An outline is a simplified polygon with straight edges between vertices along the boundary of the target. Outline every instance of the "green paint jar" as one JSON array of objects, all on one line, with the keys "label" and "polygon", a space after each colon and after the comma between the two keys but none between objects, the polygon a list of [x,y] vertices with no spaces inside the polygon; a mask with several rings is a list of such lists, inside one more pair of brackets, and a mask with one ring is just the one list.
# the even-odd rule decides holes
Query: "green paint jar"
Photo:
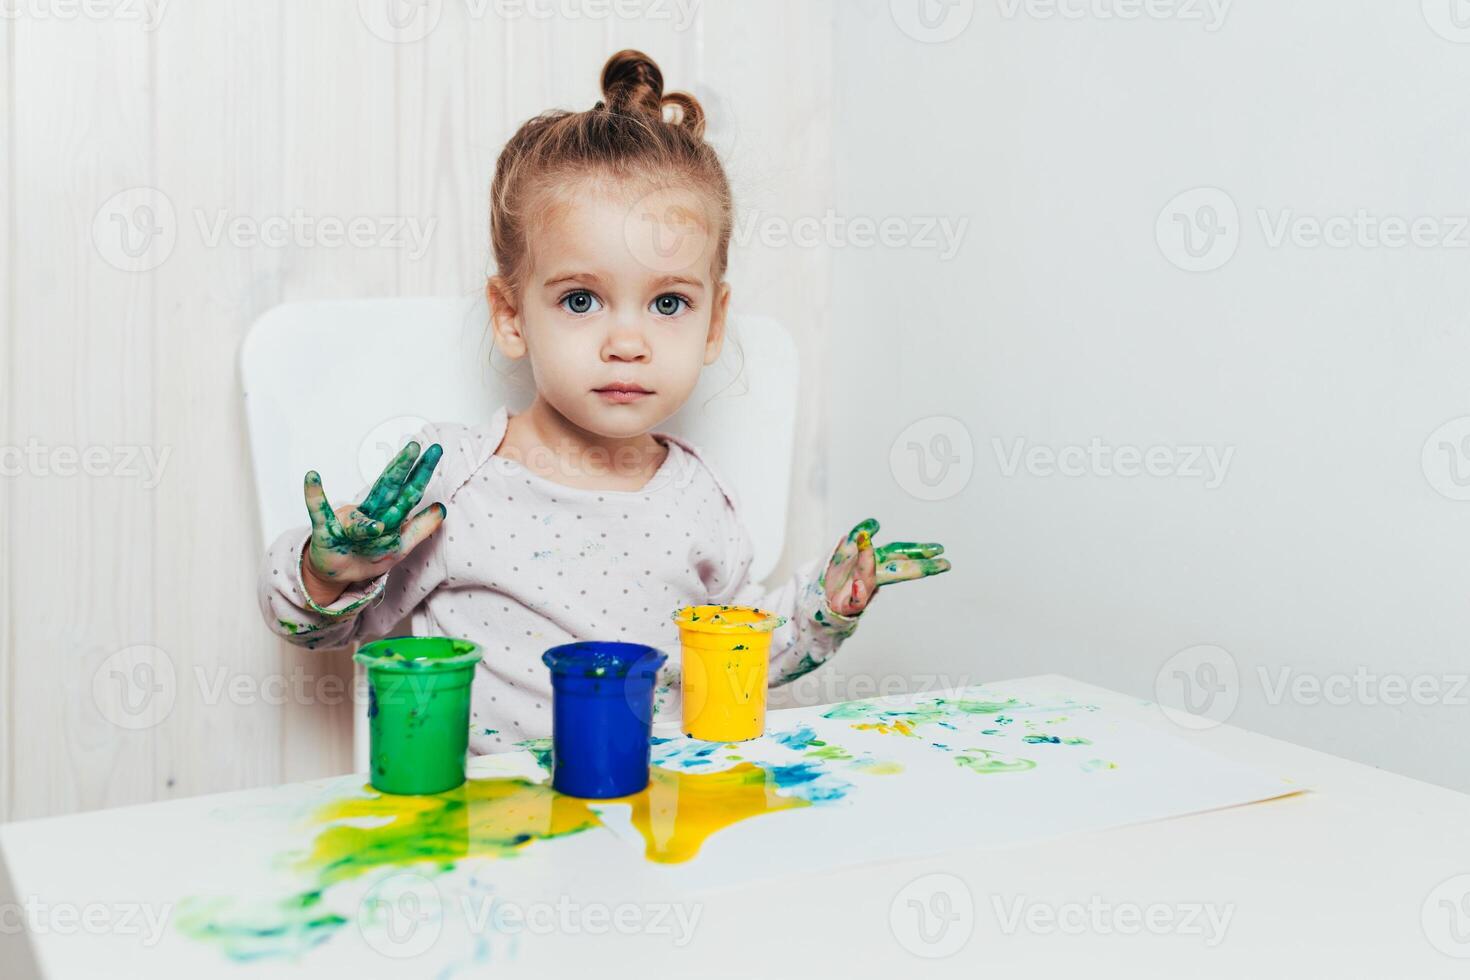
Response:
[{"label": "green paint jar", "polygon": [[367,668],[371,784],[380,792],[404,795],[425,795],[451,790],[464,783],[469,726],[471,685],[481,656],[480,647],[468,641],[444,637],[396,637],[367,644],[354,654],[354,660]]}]

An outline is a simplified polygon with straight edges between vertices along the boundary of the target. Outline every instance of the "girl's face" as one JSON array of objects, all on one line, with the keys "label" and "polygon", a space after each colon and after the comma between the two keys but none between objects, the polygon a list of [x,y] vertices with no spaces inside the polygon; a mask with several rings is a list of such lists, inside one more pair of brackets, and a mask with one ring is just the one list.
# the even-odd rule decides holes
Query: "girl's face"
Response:
[{"label": "girl's face", "polygon": [[720,355],[730,288],[712,280],[717,239],[699,196],[692,190],[669,188],[644,193],[610,181],[599,185],[586,184],[541,218],[530,243],[530,267],[518,310],[500,309],[495,318],[496,344],[511,358],[529,356],[539,396],[580,429],[608,438],[628,438],[646,433],[677,412],[691,394],[702,368]]}]

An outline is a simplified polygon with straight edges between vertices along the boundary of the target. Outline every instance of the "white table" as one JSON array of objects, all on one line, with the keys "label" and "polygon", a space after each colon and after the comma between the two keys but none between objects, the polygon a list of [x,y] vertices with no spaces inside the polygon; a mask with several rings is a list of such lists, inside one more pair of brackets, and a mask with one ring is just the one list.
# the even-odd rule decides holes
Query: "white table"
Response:
[{"label": "white table", "polygon": [[[1470,940],[1470,883],[1470,848],[1470,797],[1227,726],[1194,732],[1175,727],[1151,704],[1064,678],[1044,676],[1003,683],[1010,691],[1063,692],[1271,773],[1288,774],[1313,791],[1262,803],[1001,849],[977,849],[743,887],[702,898],[698,928],[687,946],[675,949],[666,937],[621,937],[614,948],[605,939],[579,934],[529,946],[512,962],[496,962],[485,973],[550,977],[591,963],[599,976],[976,976],[1007,968],[1033,976],[1202,976],[1465,977],[1470,971]],[[128,843],[108,837],[119,810],[0,826],[0,856],[12,862],[30,827],[64,820],[82,850],[101,855]],[[22,935],[0,934],[0,977],[27,977]],[[174,975],[142,952],[116,961],[107,976]],[[45,881],[8,881],[0,902],[46,893]],[[215,796],[222,806],[249,807],[278,789]],[[172,809],[196,801],[175,801],[128,810],[166,822]],[[384,961],[383,976],[414,977],[413,961]],[[926,909],[927,938],[920,936],[916,909]],[[984,814],[956,814],[956,820],[984,820]],[[36,940],[43,945],[64,940],[50,934]],[[945,959],[923,956],[959,947]]]}]

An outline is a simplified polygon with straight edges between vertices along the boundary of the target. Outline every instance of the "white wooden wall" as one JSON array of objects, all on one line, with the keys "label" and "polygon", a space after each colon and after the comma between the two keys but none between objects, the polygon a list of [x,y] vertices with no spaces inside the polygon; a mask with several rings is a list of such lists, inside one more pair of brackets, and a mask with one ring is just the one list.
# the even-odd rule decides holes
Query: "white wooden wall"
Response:
[{"label": "white wooden wall", "polygon": [[[389,44],[366,26],[387,0],[195,0],[166,4],[156,26],[135,19],[145,5],[112,4],[110,16],[61,18],[58,4],[20,3],[18,17],[0,20],[0,174],[0,289],[5,326],[0,342],[0,448],[44,447],[45,465],[0,478],[0,739],[0,819],[18,819],[308,778],[348,768],[350,705],[324,706],[313,693],[270,704],[259,693],[272,678],[350,676],[346,660],[293,649],[268,635],[254,603],[258,552],[235,360],[246,326],[272,304],[314,298],[473,293],[488,270],[487,189],[497,151],[518,123],[546,107],[590,107],[605,56],[628,45],[648,51],[663,67],[669,88],[693,88],[710,109],[743,215],[822,215],[831,196],[831,6],[762,0],[649,3],[639,18],[497,16],[495,4],[464,0],[427,3],[439,22],[422,40]],[[807,374],[786,568],[836,537],[823,512],[822,393],[816,372],[825,360],[827,260],[821,248],[764,249],[757,240],[734,250],[735,307],[778,315],[797,332]],[[298,211],[315,218],[392,217],[435,223],[427,251],[417,260],[400,248],[208,244],[204,228],[221,210],[257,221]],[[174,209],[154,215],[177,236],[166,260],[146,272],[123,269],[93,220],[113,195],[139,186]],[[147,725],[119,715],[109,686],[130,678],[155,695]],[[158,484],[122,470],[126,446],[170,453]],[[58,475],[72,451],[102,446],[114,462],[105,475]],[[693,5],[698,15],[687,30],[668,18]],[[216,696],[221,679],[243,686],[245,697]]]}]

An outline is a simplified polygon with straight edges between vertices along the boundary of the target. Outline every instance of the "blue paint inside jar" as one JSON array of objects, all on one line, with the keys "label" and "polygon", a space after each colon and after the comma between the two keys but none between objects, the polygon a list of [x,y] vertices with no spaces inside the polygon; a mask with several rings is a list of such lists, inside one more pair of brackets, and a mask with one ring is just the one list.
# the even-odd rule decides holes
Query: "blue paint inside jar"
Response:
[{"label": "blue paint inside jar", "polygon": [[543,654],[543,662],[550,668],[553,692],[552,788],[566,795],[590,799],[605,799],[635,794],[647,786],[649,779],[651,722],[656,674],[668,656],[656,648],[642,644],[606,641],[583,641],[553,647]]}]

